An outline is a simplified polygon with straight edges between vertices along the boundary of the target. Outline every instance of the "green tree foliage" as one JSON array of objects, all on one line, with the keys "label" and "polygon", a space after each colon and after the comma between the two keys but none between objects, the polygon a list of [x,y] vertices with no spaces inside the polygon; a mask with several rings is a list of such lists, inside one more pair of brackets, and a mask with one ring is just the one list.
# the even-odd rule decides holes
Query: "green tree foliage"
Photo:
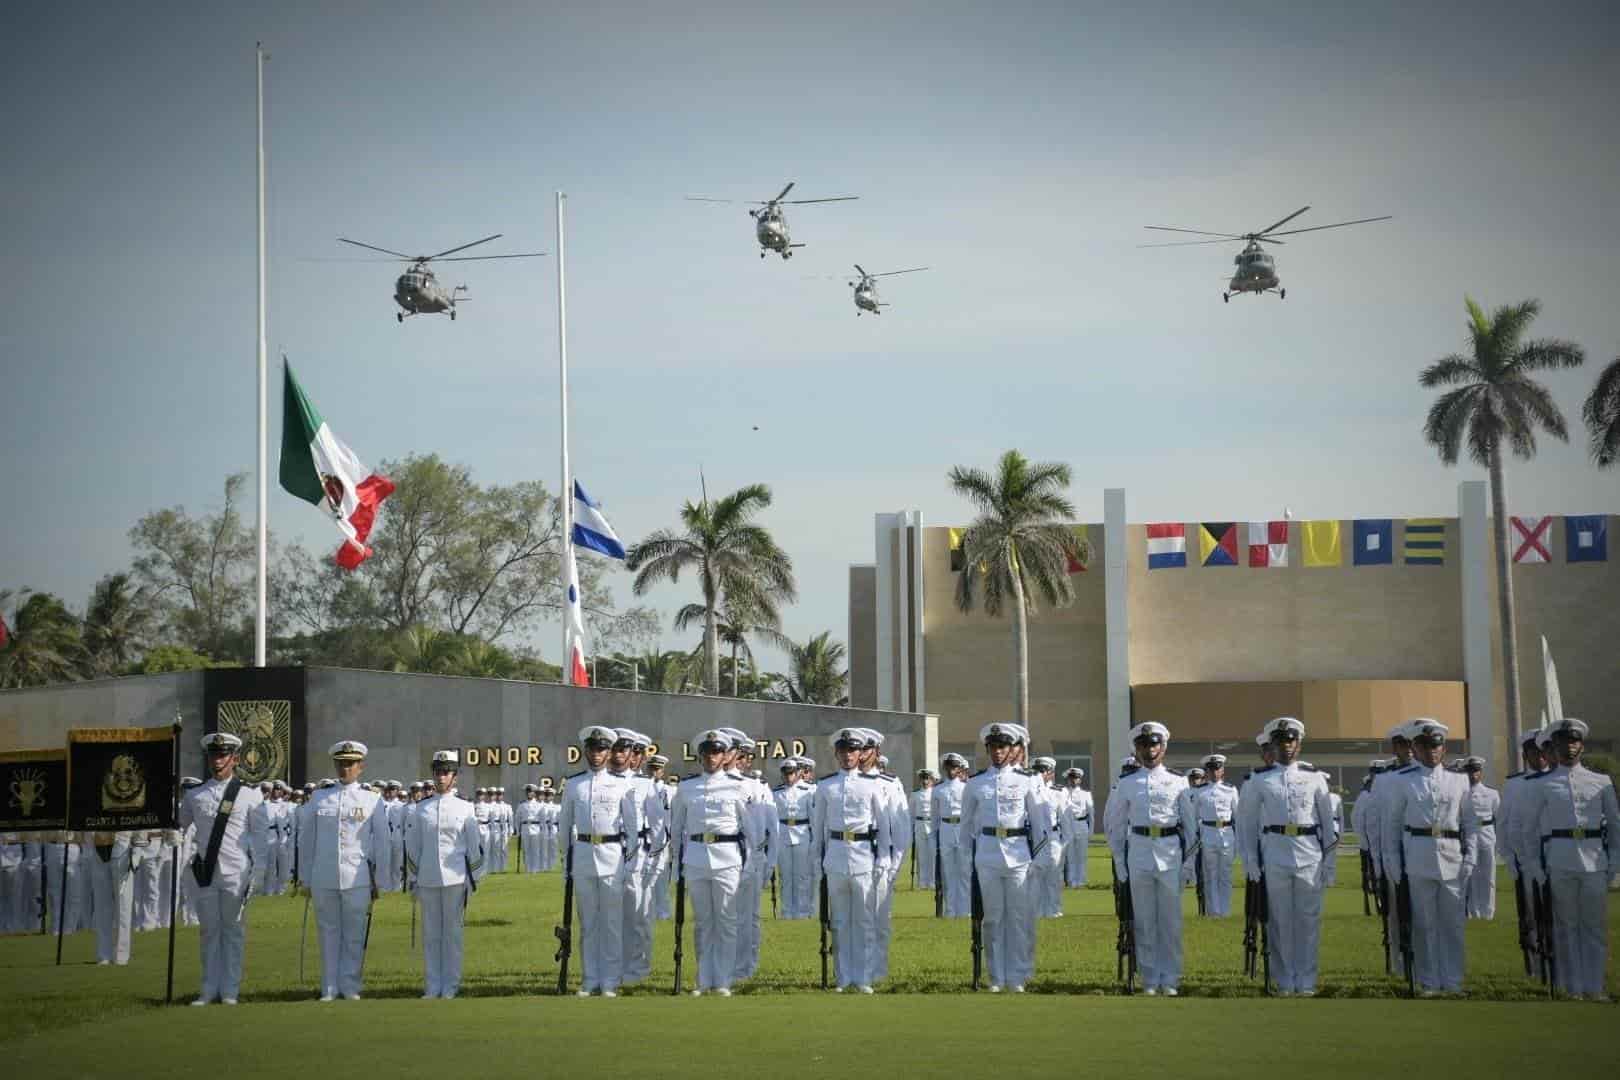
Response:
[{"label": "green tree foliage", "polygon": [[174,672],[221,668],[236,668],[244,665],[234,660],[215,660],[184,645],[158,645],[146,653],[138,664],[138,673],[147,675]]},{"label": "green tree foliage", "polygon": [[1605,367],[1591,393],[1583,404],[1583,417],[1589,433],[1589,450],[1594,461],[1601,467],[1610,467],[1620,460],[1620,357]]},{"label": "green tree foliage", "polygon": [[9,640],[0,653],[0,689],[39,686],[57,682],[74,681],[80,678],[83,649],[78,621],[55,595],[25,589],[0,591],[0,613],[13,601],[21,600],[5,620],[9,630]]},{"label": "green tree foliage", "polygon": [[156,616],[145,588],[135,588],[131,574],[122,572],[105,576],[95,585],[87,607],[83,625],[84,666],[86,675],[93,677],[120,674],[128,670],[151,636],[156,624]]},{"label": "green tree foliage", "polygon": [[789,673],[777,676],[784,696],[789,701],[825,705],[848,705],[849,671],[843,666],[847,651],[843,643],[830,639],[830,630],[810,638],[803,646],[789,642],[788,650],[791,668]]}]

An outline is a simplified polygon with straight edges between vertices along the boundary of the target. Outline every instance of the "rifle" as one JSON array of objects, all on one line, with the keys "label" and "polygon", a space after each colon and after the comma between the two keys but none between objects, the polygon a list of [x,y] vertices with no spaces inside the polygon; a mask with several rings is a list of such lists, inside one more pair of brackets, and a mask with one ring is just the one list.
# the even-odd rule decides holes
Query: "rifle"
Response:
[{"label": "rifle", "polygon": [[1409,997],[1415,997],[1415,961],[1413,947],[1411,922],[1412,916],[1412,907],[1409,876],[1403,870],[1403,877],[1396,887],[1396,913],[1399,920],[1398,935],[1398,944],[1403,963],[1405,967]]},{"label": "rifle", "polygon": [[1194,848],[1192,856],[1195,862],[1195,890],[1198,916],[1204,916],[1208,914],[1207,908],[1206,885],[1200,841]]},{"label": "rifle", "polygon": [[360,962],[360,968],[363,973],[365,959],[368,946],[374,908],[379,894],[375,878],[375,864],[368,860],[367,865],[370,882],[369,897],[362,943]]},{"label": "rifle", "polygon": [[909,868],[910,886],[913,891],[917,888],[917,873],[915,831],[915,825],[913,822],[913,836],[909,853]]},{"label": "rifle", "polygon": [[825,991],[829,986],[829,942],[830,920],[827,877],[824,872],[820,878],[819,895],[821,987]]},{"label": "rifle", "polygon": [[1257,895],[1257,918],[1260,938],[1259,945],[1263,984],[1263,993],[1269,997],[1271,993],[1269,941],[1269,897],[1262,866]]},{"label": "rifle", "polygon": [[1535,973],[1532,955],[1536,950],[1533,940],[1531,913],[1525,890],[1525,881],[1515,859],[1514,894],[1516,919],[1519,945],[1523,958],[1525,977],[1532,977]]},{"label": "rifle", "polygon": [[1372,913],[1372,894],[1377,885],[1370,851],[1364,845],[1359,854],[1361,884],[1364,916]]},{"label": "rifle", "polygon": [[936,828],[934,836],[935,843],[934,862],[935,873],[934,896],[934,913],[936,918],[943,918],[944,887],[942,863],[940,828]]},{"label": "rifle", "polygon": [[684,842],[681,842],[677,860],[677,876],[674,925],[674,978],[672,995],[678,996],[681,992],[684,954],[685,891],[684,874]]},{"label": "rifle", "polygon": [[982,973],[983,945],[982,925],[984,916],[984,906],[982,892],[975,862],[971,872],[971,920],[970,943],[972,958],[972,978],[971,987],[974,991],[978,991]]},{"label": "rifle", "polygon": [[1257,973],[1258,959],[1257,911],[1259,906],[1258,895],[1254,880],[1246,876],[1244,892],[1244,929],[1243,933],[1244,973],[1247,978],[1253,979]]},{"label": "rifle", "polygon": [[1386,964],[1386,974],[1393,974],[1393,967],[1391,959],[1390,922],[1391,915],[1389,901],[1390,891],[1387,877],[1380,875],[1375,878],[1375,890],[1374,899],[1375,911],[1381,921],[1382,943]]},{"label": "rifle", "polygon": [[561,926],[554,927],[554,933],[560,943],[553,959],[559,963],[557,986],[557,994],[566,994],[566,989],[569,961],[572,953],[572,916],[574,885],[572,871],[574,844],[570,842],[565,864],[565,885]]},{"label": "rifle", "polygon": [[774,920],[778,917],[777,880],[777,869],[773,867],[770,880],[770,892],[772,916]]},{"label": "rifle", "polygon": [[1554,913],[1550,883],[1550,874],[1538,884],[1532,883],[1535,899],[1537,934],[1541,963],[1542,976],[1548,987],[1550,997],[1556,999],[1558,995],[1558,978],[1554,931]]}]

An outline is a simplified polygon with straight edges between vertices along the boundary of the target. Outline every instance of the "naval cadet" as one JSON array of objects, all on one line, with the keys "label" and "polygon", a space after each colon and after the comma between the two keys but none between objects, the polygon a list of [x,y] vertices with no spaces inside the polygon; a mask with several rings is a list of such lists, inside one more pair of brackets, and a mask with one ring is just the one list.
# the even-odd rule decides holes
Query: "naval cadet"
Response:
[{"label": "naval cadet", "polygon": [[264,881],[264,870],[255,866],[255,854],[268,852],[267,819],[259,811],[264,802],[261,793],[235,776],[242,740],[233,734],[215,731],[201,740],[210,779],[186,792],[178,811],[179,828],[196,827],[200,854],[194,856],[185,872],[194,878],[193,901],[200,925],[201,989],[192,1005],[205,1006],[216,1000],[230,1006],[237,1003],[242,975],[246,925],[245,908],[254,883]]},{"label": "naval cadet", "polygon": [[750,844],[737,888],[738,940],[733,983],[750,978],[757,971],[762,940],[761,900],[777,854],[777,816],[769,786],[752,769],[757,744],[753,737],[738,728],[721,729],[731,741],[729,769],[740,778],[749,792]]},{"label": "naval cadet", "polygon": [[1065,773],[1066,790],[1063,814],[1065,837],[1064,849],[1065,885],[1071,888],[1081,888],[1086,886],[1088,879],[1088,857],[1090,838],[1094,830],[1094,803],[1092,795],[1084,786],[1084,769],[1071,766]]},{"label": "naval cadet", "polygon": [[515,808],[514,821],[519,844],[520,856],[519,870],[523,873],[538,873],[541,868],[541,852],[540,837],[543,813],[539,786],[533,783],[524,784],[525,799]]},{"label": "naval cadet", "polygon": [[722,730],[708,730],[695,739],[702,772],[679,785],[670,810],[670,831],[677,849],[677,872],[692,903],[698,971],[693,997],[708,992],[728,998],[737,972],[741,925],[748,914],[738,908],[740,886],[750,851],[755,849],[755,816],[752,809],[758,797],[753,783],[724,766],[734,746],[731,736]]},{"label": "naval cadet", "polygon": [[1239,800],[1239,789],[1226,782],[1226,756],[1213,752],[1202,761],[1209,781],[1192,796],[1192,806],[1197,823],[1199,855],[1205,887],[1205,913],[1211,917],[1225,917],[1231,914],[1232,877],[1237,851],[1236,819]]},{"label": "naval cadet", "polygon": [[889,818],[888,831],[892,846],[885,871],[874,874],[874,888],[876,897],[874,917],[875,960],[869,971],[869,982],[878,982],[887,977],[892,936],[892,907],[897,882],[905,858],[910,837],[910,814],[906,791],[902,782],[888,768],[888,759],[879,752],[886,737],[873,729],[861,728],[867,740],[867,747],[862,753],[862,772],[876,779]]},{"label": "naval cadet", "polygon": [[591,724],[580,731],[579,739],[587,769],[568,778],[563,792],[559,814],[559,837],[568,845],[566,871],[572,878],[581,927],[583,976],[578,996],[616,997],[623,973],[624,953],[623,932],[625,881],[631,867],[625,846],[634,841],[641,828],[640,793],[627,776],[608,767],[611,750],[619,735],[614,728]]},{"label": "naval cadet", "polygon": [[827,916],[832,929],[836,952],[836,991],[853,988],[870,995],[877,962],[875,921],[878,875],[888,874],[891,851],[890,818],[878,779],[860,772],[861,757],[869,744],[869,734],[862,729],[844,728],[835,733],[832,742],[839,770],[819,782],[815,793],[811,834],[827,889]]},{"label": "naval cadet", "polygon": [[909,795],[911,818],[912,853],[917,888],[931,891],[935,888],[934,831],[935,827],[932,806],[932,790],[938,778],[931,769],[925,767],[918,770],[916,776],[918,785]]},{"label": "naval cadet", "polygon": [[459,797],[453,789],[459,769],[459,756],[456,750],[439,750],[432,755],[433,795],[410,807],[403,826],[405,878],[414,883],[414,894],[421,909],[425,999],[456,997],[461,983],[465,913],[471,897],[484,873],[487,859],[473,804]]},{"label": "naval cadet", "polygon": [[1372,787],[1362,799],[1369,805],[1365,814],[1366,835],[1362,841],[1369,846],[1373,858],[1375,880],[1383,895],[1388,949],[1386,964],[1389,971],[1398,976],[1406,977],[1405,962],[1400,949],[1401,917],[1393,886],[1394,879],[1384,861],[1389,840],[1384,834],[1387,804],[1384,797],[1397,781],[1396,774],[1411,762],[1412,750],[1407,724],[1403,722],[1386,733],[1394,756],[1387,761],[1383,771],[1374,776]]},{"label": "naval cadet", "polygon": [[655,921],[668,921],[672,916],[670,883],[673,860],[673,836],[669,829],[670,815],[676,788],[673,777],[667,776],[668,758],[661,754],[652,754],[647,757],[648,776],[655,781],[656,797],[660,805],[657,820],[662,823],[662,846],[654,851],[654,867],[651,888]]},{"label": "naval cadet", "polygon": [[1484,758],[1470,755],[1464,761],[1464,773],[1470,782],[1469,795],[1478,829],[1476,862],[1473,873],[1465,885],[1467,916],[1474,919],[1494,920],[1496,900],[1497,822],[1500,816],[1502,797],[1496,790],[1483,783]]},{"label": "naval cadet", "polygon": [[785,919],[808,919],[814,917],[815,899],[813,884],[813,848],[810,831],[810,819],[815,786],[803,778],[804,769],[801,758],[791,757],[782,766],[783,784],[772,792],[778,823],[778,876],[781,888],[781,917]]},{"label": "naval cadet", "polygon": [[961,804],[970,765],[964,756],[951,752],[942,757],[940,766],[946,778],[932,789],[933,814],[936,825],[937,858],[942,876],[943,916],[949,918],[967,917],[970,913],[971,846],[961,835]]}]

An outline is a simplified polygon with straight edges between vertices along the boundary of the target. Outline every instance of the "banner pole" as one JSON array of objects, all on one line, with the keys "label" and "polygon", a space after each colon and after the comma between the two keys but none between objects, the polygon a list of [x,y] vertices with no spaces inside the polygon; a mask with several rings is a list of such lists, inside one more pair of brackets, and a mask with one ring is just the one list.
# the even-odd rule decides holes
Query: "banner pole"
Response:
[{"label": "banner pole", "polygon": [[39,914],[39,933],[44,936],[48,931],[48,866],[47,857],[44,850],[45,842],[41,840],[41,870],[40,887],[38,900]]},{"label": "banner pole", "polygon": [[60,966],[62,960],[63,938],[65,919],[65,910],[67,905],[68,879],[67,871],[69,860],[70,837],[71,833],[63,832],[63,855],[61,881],[61,893],[57,925],[56,966]]},{"label": "banner pole", "polygon": [[[178,882],[181,869],[178,863],[179,850],[177,846],[174,861],[169,901],[169,930],[165,1004],[173,1004],[174,958],[177,920],[176,915]],[[180,739],[182,724],[178,714],[173,727],[171,780],[171,814],[169,822],[171,831],[177,822],[180,783]]]}]

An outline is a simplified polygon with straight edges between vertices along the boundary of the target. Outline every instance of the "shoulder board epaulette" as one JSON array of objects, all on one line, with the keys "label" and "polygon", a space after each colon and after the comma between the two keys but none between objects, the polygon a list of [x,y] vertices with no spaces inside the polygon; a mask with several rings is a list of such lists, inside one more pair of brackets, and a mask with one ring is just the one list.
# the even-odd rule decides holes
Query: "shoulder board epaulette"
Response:
[{"label": "shoulder board epaulette", "polygon": [[1021,766],[1014,766],[1014,772],[1023,776],[1032,776],[1033,772],[1028,768]]},{"label": "shoulder board epaulette", "polygon": [[986,768],[978,771],[972,774],[970,778],[975,778],[984,774],[990,770]]},{"label": "shoulder board epaulette", "polygon": [[1320,771],[1313,764],[1306,762],[1297,762],[1298,766],[1302,771],[1315,772]]},{"label": "shoulder board epaulette", "polygon": [[878,774],[883,778],[889,780],[896,780],[897,778],[895,774],[885,771]]},{"label": "shoulder board epaulette", "polygon": [[1167,767],[1166,771],[1175,776],[1186,776],[1183,771]]},{"label": "shoulder board epaulette", "polygon": [[1504,779],[1514,779],[1519,778],[1525,775],[1525,770],[1521,770],[1508,774]]},{"label": "shoulder board epaulette", "polygon": [[565,779],[570,780],[587,775],[589,770],[582,770],[582,771],[572,774]]},{"label": "shoulder board epaulette", "polygon": [[788,786],[785,782],[784,784],[776,786],[771,788],[772,792],[778,792],[785,791]]},{"label": "shoulder board epaulette", "polygon": [[1417,771],[1419,767],[1417,764],[1410,764],[1402,768],[1396,770],[1397,774],[1402,775]]},{"label": "shoulder board epaulette", "polygon": [[741,780],[744,778],[739,774],[730,770],[726,770],[723,775],[734,780]]},{"label": "shoulder board epaulette", "polygon": [[1553,775],[1553,770],[1545,770],[1545,771],[1529,774],[1527,779],[1535,780],[1547,778]]},{"label": "shoulder board epaulette", "polygon": [[1278,767],[1274,764],[1251,770],[1249,777],[1261,776],[1274,770]]}]

